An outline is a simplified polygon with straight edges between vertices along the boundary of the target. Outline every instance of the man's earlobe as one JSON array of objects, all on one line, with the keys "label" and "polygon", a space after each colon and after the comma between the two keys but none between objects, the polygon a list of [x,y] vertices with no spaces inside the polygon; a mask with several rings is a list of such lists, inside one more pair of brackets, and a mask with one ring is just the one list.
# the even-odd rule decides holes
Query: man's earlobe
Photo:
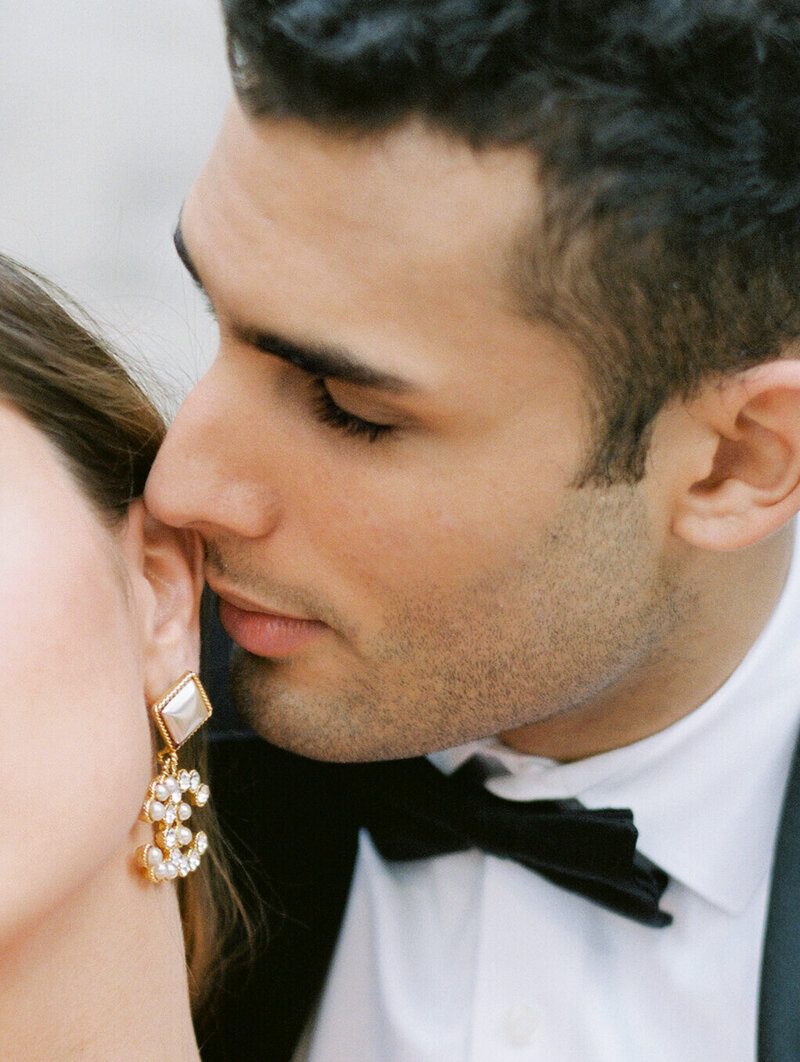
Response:
[{"label": "man's earlobe", "polygon": [[696,547],[721,551],[733,550],[757,543],[786,524],[800,510],[800,361],[791,358],[770,362],[705,387],[700,395],[685,406],[686,413],[705,430],[707,461],[703,475],[686,484],[675,504],[672,530],[679,538]]}]

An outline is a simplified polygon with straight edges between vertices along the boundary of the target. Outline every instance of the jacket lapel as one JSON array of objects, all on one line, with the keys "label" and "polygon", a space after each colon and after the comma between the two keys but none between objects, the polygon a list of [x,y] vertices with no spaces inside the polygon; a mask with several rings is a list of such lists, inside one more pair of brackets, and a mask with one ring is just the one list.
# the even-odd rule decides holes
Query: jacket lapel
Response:
[{"label": "jacket lapel", "polygon": [[800,742],[798,742],[791,768],[777,841],[762,965],[758,1038],[758,1062],[794,1062],[800,1058]]}]

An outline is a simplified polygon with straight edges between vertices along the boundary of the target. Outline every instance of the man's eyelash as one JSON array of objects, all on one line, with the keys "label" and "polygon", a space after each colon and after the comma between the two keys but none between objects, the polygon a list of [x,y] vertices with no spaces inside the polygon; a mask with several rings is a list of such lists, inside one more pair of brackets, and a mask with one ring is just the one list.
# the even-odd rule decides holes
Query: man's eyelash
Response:
[{"label": "man's eyelash", "polygon": [[323,378],[312,379],[314,409],[315,415],[320,422],[335,428],[347,435],[365,437],[369,442],[373,442],[392,431],[394,426],[367,421],[344,410],[335,403],[326,386]]}]

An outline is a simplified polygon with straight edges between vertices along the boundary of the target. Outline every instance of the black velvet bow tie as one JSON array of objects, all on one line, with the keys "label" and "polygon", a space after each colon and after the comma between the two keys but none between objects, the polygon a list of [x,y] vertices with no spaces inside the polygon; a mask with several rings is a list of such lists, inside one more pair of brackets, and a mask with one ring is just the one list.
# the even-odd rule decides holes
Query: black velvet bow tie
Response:
[{"label": "black velvet bow tie", "polygon": [[475,846],[492,855],[511,858],[560,886],[581,895],[613,911],[655,928],[670,925],[673,916],[659,909],[659,901],[669,879],[663,871],[636,851],[637,832],[630,809],[587,809],[574,800],[511,801],[497,797],[484,788],[478,763],[470,760],[449,778],[424,759],[357,766],[367,827],[380,854],[388,860],[410,860],[463,851]]}]

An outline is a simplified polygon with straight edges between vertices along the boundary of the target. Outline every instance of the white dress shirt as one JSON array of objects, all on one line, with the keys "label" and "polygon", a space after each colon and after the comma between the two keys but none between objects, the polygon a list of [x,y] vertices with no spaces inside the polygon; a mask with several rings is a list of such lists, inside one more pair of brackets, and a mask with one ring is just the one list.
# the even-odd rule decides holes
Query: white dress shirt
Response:
[{"label": "white dress shirt", "polygon": [[674,915],[673,925],[660,929],[643,926],[554,885],[526,868],[475,850],[413,862],[385,863],[363,830],[344,923],[319,1007],[297,1058],[321,1062],[754,1062],[759,972],[772,858],[783,794],[800,718],[800,553],[797,549],[786,588],[768,624],[734,674],[705,704],[664,731],[635,744],[567,765],[519,754],[491,738],[430,757],[446,773],[477,752],[497,773],[485,783],[496,795],[512,800],[577,797],[586,807],[631,807],[639,830],[639,849],[671,876],[660,906]]}]

